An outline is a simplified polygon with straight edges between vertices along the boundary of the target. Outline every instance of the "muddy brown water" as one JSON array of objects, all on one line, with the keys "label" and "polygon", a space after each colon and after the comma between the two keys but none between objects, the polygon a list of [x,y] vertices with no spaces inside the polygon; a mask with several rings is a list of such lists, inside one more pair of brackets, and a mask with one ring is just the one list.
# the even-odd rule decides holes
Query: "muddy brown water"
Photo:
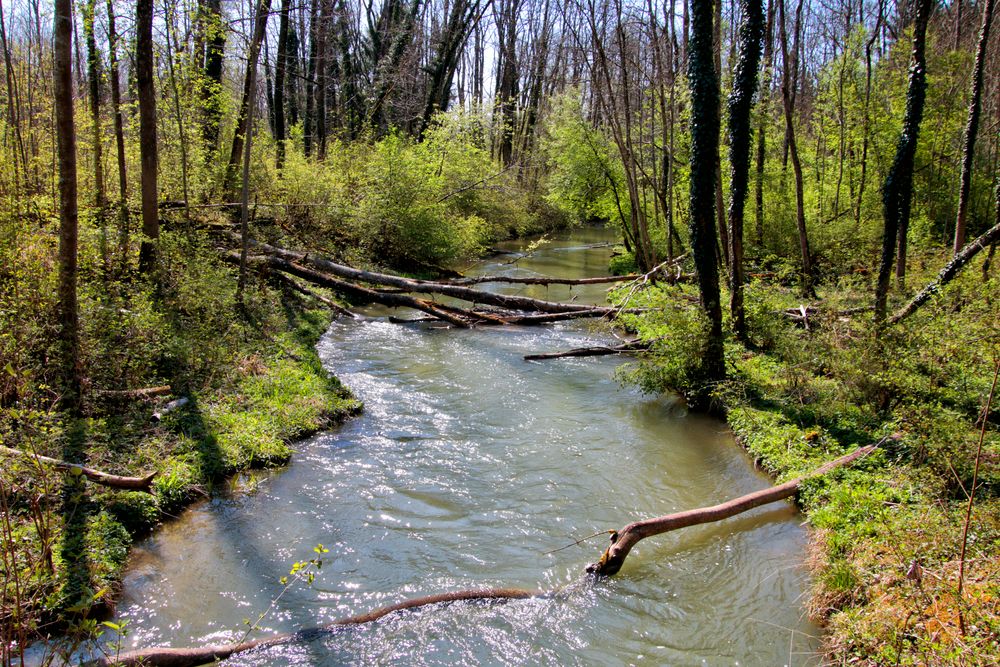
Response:
[{"label": "muddy brown water", "polygon": [[[641,542],[616,578],[593,583],[582,572],[606,545],[604,536],[546,555],[576,539],[644,517],[711,504],[768,486],[720,422],[688,414],[671,398],[644,395],[615,381],[621,357],[524,362],[524,354],[614,341],[605,325],[581,321],[541,327],[486,328],[466,331],[429,325],[391,325],[383,309],[371,308],[363,321],[337,321],[317,346],[323,362],[365,402],[364,415],[300,443],[292,463],[284,469],[239,480],[236,492],[195,506],[135,548],[118,609],[118,620],[128,622],[124,647],[181,646],[228,641],[242,636],[246,622],[270,607],[258,635],[310,627],[422,594],[489,586],[559,589],[556,596],[494,604],[454,603],[395,614],[376,622],[233,657],[227,665],[445,665],[817,665],[818,629],[804,617],[806,533],[800,516],[788,503],[766,507],[721,523],[691,528]],[[504,254],[471,267],[470,273],[580,277],[606,274],[609,230],[586,229],[558,235],[527,258]],[[310,559],[318,542],[329,548],[312,586],[296,585],[276,600],[293,562]],[[605,287],[513,287],[511,291],[557,300],[602,301]]]}]

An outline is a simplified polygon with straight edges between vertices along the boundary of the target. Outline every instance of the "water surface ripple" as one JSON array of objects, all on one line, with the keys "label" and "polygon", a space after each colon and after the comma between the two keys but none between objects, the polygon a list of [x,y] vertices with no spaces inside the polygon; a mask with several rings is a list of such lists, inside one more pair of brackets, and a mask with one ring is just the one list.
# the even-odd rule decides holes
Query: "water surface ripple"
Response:
[{"label": "water surface ripple", "polygon": [[[603,358],[524,362],[522,354],[609,342],[611,334],[599,325],[580,321],[541,328],[487,328],[469,331],[387,323],[384,311],[373,307],[364,321],[337,321],[317,346],[323,361],[366,403],[364,415],[299,444],[292,465],[253,482],[253,488],[195,506],[136,549],[118,613],[129,622],[128,646],[190,645],[238,638],[244,618],[256,618],[282,590],[279,579],[318,542],[330,548],[313,587],[295,587],[283,595],[261,625],[260,635],[312,626],[419,595],[473,587],[496,586],[559,589],[553,596],[502,603],[455,603],[395,614],[377,622],[231,658],[232,665],[447,664],[520,665],[815,665],[816,628],[803,618],[801,598],[807,583],[802,564],[806,536],[792,507],[778,504],[718,524],[695,527],[642,542],[616,578],[594,584],[581,575],[586,564],[599,556],[605,537],[545,556],[548,551],[600,530],[620,527],[631,520],[714,503],[766,486],[721,423],[685,414],[668,398],[646,396],[618,385],[613,374],[623,359]],[[603,230],[582,230],[556,240],[514,265],[506,255],[476,267],[477,272],[577,276],[604,274],[610,249],[587,245],[610,238]],[[512,290],[553,299],[601,300],[604,288],[520,288]]]}]

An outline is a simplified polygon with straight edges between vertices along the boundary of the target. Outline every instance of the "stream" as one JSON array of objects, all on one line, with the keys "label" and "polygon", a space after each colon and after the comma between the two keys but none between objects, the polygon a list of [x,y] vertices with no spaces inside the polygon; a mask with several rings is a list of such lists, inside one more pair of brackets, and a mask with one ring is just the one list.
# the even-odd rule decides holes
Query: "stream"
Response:
[{"label": "stream", "polygon": [[[314,626],[422,594],[489,586],[559,589],[554,596],[496,603],[454,603],[394,614],[379,621],[233,657],[228,665],[453,664],[516,665],[815,665],[819,630],[804,617],[806,533],[800,515],[786,502],[723,521],[643,540],[617,577],[595,583],[582,574],[608,543],[605,534],[548,555],[582,537],[642,518],[716,503],[767,486],[722,423],[689,414],[673,398],[644,395],[615,381],[615,369],[628,358],[612,357],[525,362],[521,355],[613,342],[608,325],[582,320],[547,326],[458,330],[433,324],[390,324],[386,310],[373,306],[362,321],[337,320],[317,346],[323,362],[366,404],[363,415],[300,443],[289,467],[236,480],[234,492],[195,505],[135,548],[118,608],[118,619],[127,621],[126,649],[156,645],[188,646],[232,640],[276,600],[293,562],[311,559],[319,542],[329,549],[312,586],[294,585],[275,602],[256,636]],[[580,277],[606,275],[612,231],[583,229],[557,235],[528,257],[506,254],[478,263],[466,273]],[[530,288],[515,284],[501,289],[556,300],[603,302],[606,286]]]}]

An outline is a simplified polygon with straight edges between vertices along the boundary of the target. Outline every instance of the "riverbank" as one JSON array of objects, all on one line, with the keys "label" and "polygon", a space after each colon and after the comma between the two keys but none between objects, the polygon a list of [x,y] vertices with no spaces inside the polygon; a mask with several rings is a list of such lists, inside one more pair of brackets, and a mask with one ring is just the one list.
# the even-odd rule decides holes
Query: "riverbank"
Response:
[{"label": "riverbank", "polygon": [[[970,270],[936,296],[935,302],[876,339],[865,306],[871,297],[863,279],[845,279],[820,291],[821,300],[805,304],[794,290],[772,281],[754,280],[747,294],[750,346],[728,339],[726,353],[728,380],[714,391],[738,439],[762,469],[781,482],[862,445],[882,441],[878,451],[860,463],[808,484],[798,500],[813,530],[809,548],[813,582],[808,604],[811,615],[826,624],[825,653],[834,664],[997,664],[1000,660],[1000,438],[997,431],[998,403],[995,397],[985,428],[979,417],[989,394],[1000,343],[997,277]],[[654,344],[651,356],[623,373],[624,378],[650,391],[683,386],[700,351],[701,316],[690,300],[695,291],[680,286],[650,290],[640,305],[655,305],[657,311],[622,321]],[[945,260],[930,253],[915,259],[910,285],[919,289]],[[963,570],[960,565],[968,497],[977,470],[976,490]],[[984,437],[982,456],[975,456],[981,433]],[[798,307],[808,305],[805,321]]]},{"label": "riverbank", "polygon": [[[76,420],[59,413],[45,379],[43,339],[31,339],[31,315],[12,325],[11,336],[27,341],[7,366],[0,422],[0,439],[5,446],[62,460],[85,462],[88,467],[123,475],[155,474],[150,493],[104,488],[22,457],[4,456],[0,484],[3,503],[2,548],[4,578],[0,646],[13,661],[20,644],[66,631],[72,642],[86,640],[103,631],[98,622],[113,607],[131,544],[196,500],[210,495],[236,473],[284,465],[291,458],[295,441],[357,413],[362,406],[340,382],[325,371],[313,347],[332,321],[330,313],[294,292],[260,281],[250,282],[241,304],[237,303],[235,271],[222,262],[206,236],[166,234],[161,240],[163,269],[157,286],[134,276],[103,277],[90,265],[92,289],[86,289],[82,300],[86,378],[83,415]],[[33,265],[31,254],[20,277],[24,283],[47,280],[45,264]],[[36,240],[40,261],[50,240],[41,234]],[[133,391],[145,387],[159,387],[149,394]],[[36,306],[41,313],[51,306],[43,300]]]}]

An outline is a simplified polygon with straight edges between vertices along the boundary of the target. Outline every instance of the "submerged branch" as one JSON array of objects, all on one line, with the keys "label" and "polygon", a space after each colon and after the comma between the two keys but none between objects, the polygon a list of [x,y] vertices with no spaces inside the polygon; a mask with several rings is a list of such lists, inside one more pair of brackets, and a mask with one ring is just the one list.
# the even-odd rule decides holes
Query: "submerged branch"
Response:
[{"label": "submerged branch", "polygon": [[611,543],[598,561],[586,567],[588,572],[600,576],[611,576],[619,571],[632,548],[642,539],[686,527],[723,520],[765,504],[776,502],[793,496],[805,480],[822,475],[866,456],[878,447],[881,442],[858,449],[846,455],[825,464],[807,474],[779,485],[748,494],[718,505],[685,511],[630,523],[618,532],[612,533]]}]

